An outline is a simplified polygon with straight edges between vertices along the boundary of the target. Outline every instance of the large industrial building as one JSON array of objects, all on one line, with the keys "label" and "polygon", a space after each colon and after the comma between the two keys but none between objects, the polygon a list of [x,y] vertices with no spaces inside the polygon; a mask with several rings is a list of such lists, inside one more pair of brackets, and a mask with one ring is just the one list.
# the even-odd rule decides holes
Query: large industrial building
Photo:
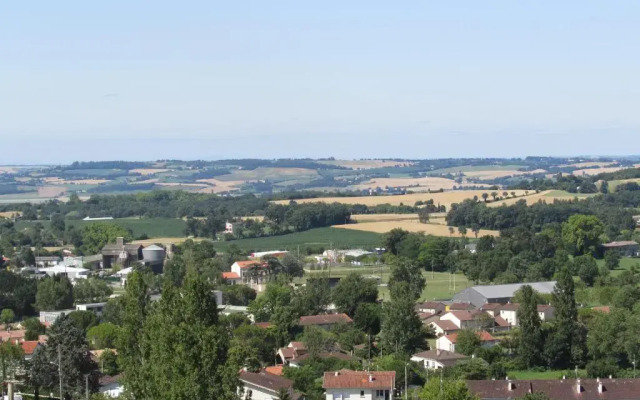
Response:
[{"label": "large industrial building", "polygon": [[550,281],[546,282],[539,282],[497,285],[483,285],[470,287],[454,295],[453,300],[455,302],[472,303],[476,308],[488,303],[498,303],[505,304],[510,302],[516,292],[525,285],[529,285],[536,291],[541,294],[551,294],[555,287],[557,281]]}]

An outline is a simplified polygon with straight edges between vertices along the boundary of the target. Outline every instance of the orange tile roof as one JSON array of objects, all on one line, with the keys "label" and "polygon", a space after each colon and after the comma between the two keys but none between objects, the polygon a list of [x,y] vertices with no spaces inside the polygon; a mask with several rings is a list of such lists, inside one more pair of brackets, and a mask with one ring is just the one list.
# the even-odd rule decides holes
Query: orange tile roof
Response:
[{"label": "orange tile roof", "polygon": [[35,350],[40,344],[38,341],[24,341],[20,344],[22,348],[25,355],[31,355],[33,354]]},{"label": "orange tile roof", "polygon": [[270,366],[265,368],[265,372],[268,373],[279,376],[282,376],[283,374],[283,366],[281,365],[278,365],[274,366]]},{"label": "orange tile roof", "polygon": [[342,323],[351,323],[354,321],[347,315],[343,313],[341,314],[330,314],[322,315],[304,316],[300,317],[299,325],[303,326],[316,325],[328,325]]},{"label": "orange tile roof", "polygon": [[395,371],[358,371],[343,370],[335,372],[325,372],[323,379],[323,389],[345,389],[349,388],[360,389],[387,389],[392,390],[395,384]]},{"label": "orange tile roof", "polygon": [[266,329],[272,326],[273,325],[269,322],[258,322],[254,324],[254,325],[261,328]]},{"label": "orange tile roof", "polygon": [[240,279],[240,277],[237,273],[233,272],[223,272],[222,274],[222,278],[225,279]]},{"label": "orange tile roof", "polygon": [[[477,332],[477,334],[482,342],[496,341],[497,339],[487,332],[485,331],[479,331],[481,332]],[[455,344],[457,341],[458,333],[453,333],[445,336],[450,342]]]},{"label": "orange tile roof", "polygon": [[258,265],[262,265],[258,262],[254,261],[236,261],[236,263],[241,269],[245,269],[251,267],[249,266]]}]

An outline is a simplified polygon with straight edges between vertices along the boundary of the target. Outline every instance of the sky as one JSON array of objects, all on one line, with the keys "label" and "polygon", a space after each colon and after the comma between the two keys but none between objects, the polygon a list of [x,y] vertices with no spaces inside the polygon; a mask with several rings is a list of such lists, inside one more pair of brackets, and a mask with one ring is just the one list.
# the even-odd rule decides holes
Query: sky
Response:
[{"label": "sky", "polygon": [[640,131],[640,1],[634,0],[487,0],[433,1],[323,0],[288,1],[142,0],[0,1],[0,148],[4,149],[1,164],[57,164],[80,160],[124,160],[310,157],[362,158],[517,157],[532,155],[637,155]]}]

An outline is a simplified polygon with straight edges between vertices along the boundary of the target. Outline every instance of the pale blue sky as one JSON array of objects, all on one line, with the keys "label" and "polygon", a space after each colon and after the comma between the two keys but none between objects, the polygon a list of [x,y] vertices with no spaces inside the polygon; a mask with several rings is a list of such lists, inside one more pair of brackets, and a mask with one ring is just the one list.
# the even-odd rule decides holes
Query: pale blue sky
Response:
[{"label": "pale blue sky", "polygon": [[0,146],[17,150],[3,153],[2,163],[35,163],[109,159],[272,157],[413,157],[626,154],[640,153],[640,0],[489,1],[405,1],[349,0],[235,1],[35,0],[0,2]]}]

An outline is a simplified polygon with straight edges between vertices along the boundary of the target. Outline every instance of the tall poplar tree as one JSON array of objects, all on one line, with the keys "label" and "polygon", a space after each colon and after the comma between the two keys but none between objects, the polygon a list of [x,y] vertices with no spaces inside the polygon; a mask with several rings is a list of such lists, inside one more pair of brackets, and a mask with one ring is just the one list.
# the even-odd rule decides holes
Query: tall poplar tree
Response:
[{"label": "tall poplar tree", "polygon": [[541,331],[541,321],[537,311],[537,297],[535,292],[528,284],[520,288],[522,301],[517,312],[517,317],[520,328],[520,339],[518,349],[518,354],[520,359],[524,365],[529,368],[539,364],[541,357],[540,357],[543,347],[543,343]]}]

